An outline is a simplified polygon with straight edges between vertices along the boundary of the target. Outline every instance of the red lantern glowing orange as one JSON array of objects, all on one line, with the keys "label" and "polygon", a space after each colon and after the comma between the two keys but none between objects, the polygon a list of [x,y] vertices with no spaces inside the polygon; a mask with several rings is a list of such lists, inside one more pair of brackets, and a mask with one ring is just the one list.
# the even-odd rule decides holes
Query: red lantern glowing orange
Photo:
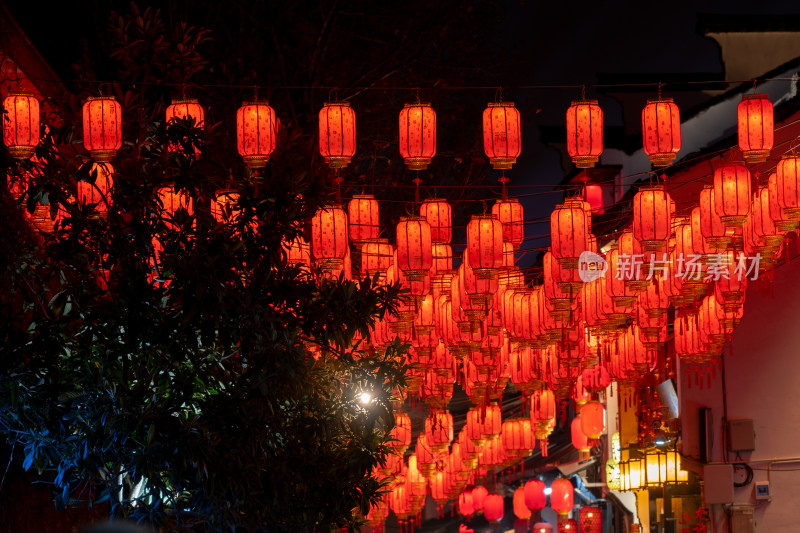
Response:
[{"label": "red lantern glowing orange", "polygon": [[566,516],[572,509],[574,505],[574,489],[572,484],[568,479],[562,478],[556,478],[551,485],[551,492],[550,496],[551,508],[560,516]]},{"label": "red lantern glowing orange", "polygon": [[432,409],[425,421],[425,434],[429,445],[436,451],[445,451],[453,439],[453,419],[450,413],[442,409]]},{"label": "red lantern glowing orange", "polygon": [[519,200],[514,198],[497,200],[492,207],[492,215],[496,216],[502,224],[503,234],[503,241],[511,243],[516,250],[524,240],[524,217],[523,208]]},{"label": "red lantern glowing orange", "polygon": [[644,252],[655,252],[663,250],[670,235],[671,229],[670,197],[662,185],[641,187],[633,199],[633,235],[639,241]]},{"label": "red lantern glowing orange", "polygon": [[397,245],[397,265],[403,271],[410,281],[422,281],[432,266],[432,242],[431,227],[425,218],[417,216],[401,217],[396,229]]},{"label": "red lantern glowing orange", "polygon": [[738,144],[746,162],[753,164],[766,161],[774,143],[774,130],[773,105],[766,94],[744,94],[738,106]]},{"label": "red lantern glowing orange", "polygon": [[514,513],[518,519],[525,520],[529,519],[532,515],[532,511],[525,505],[525,493],[523,488],[521,486],[515,490],[513,497],[513,507]]},{"label": "red lantern glowing orange", "polygon": [[681,147],[680,117],[678,108],[671,98],[650,99],[642,112],[643,149],[655,167],[669,166],[675,159]]},{"label": "red lantern glowing orange", "polygon": [[433,244],[446,244],[451,242],[452,234],[452,209],[449,203],[445,199],[432,198],[425,199],[420,207],[420,216],[424,217],[428,222],[431,228],[431,236]]},{"label": "red lantern glowing orange", "polygon": [[503,520],[504,512],[504,500],[502,496],[498,494],[488,494],[483,503],[483,508],[485,519],[491,522]]},{"label": "red lantern glowing orange", "polygon": [[567,135],[567,147],[569,155],[577,168],[589,168],[594,167],[603,151],[603,114],[597,100],[580,100],[572,102],[566,113]]},{"label": "red lantern glowing orange", "polygon": [[273,108],[266,102],[252,101],[254,102],[244,102],[237,112],[237,148],[245,163],[251,170],[265,167],[276,146],[278,131],[278,123]]},{"label": "red lantern glowing orange", "polygon": [[326,102],[319,113],[319,145],[320,153],[330,168],[335,169],[342,168],[348,165],[356,151],[356,118],[355,113],[348,102]]},{"label": "red lantern glowing orange", "polygon": [[365,241],[378,238],[380,233],[379,210],[379,206],[377,201],[373,195],[367,194],[354,195],[348,206],[349,237],[352,242],[359,245],[364,243]]},{"label": "red lantern glowing orange", "polygon": [[230,221],[235,215],[238,210],[238,205],[239,193],[235,191],[225,190],[219,190],[215,195],[214,203],[212,202],[210,211],[213,218],[220,223],[225,223]]},{"label": "red lantern glowing orange", "polygon": [[494,169],[510,169],[516,161],[521,152],[521,135],[520,114],[512,102],[498,102],[496,103],[489,103],[483,114],[483,128],[484,150]]},{"label": "red lantern glowing orange", "polygon": [[[204,109],[199,103],[197,99],[179,99],[177,100],[172,100],[166,111],[166,123],[169,125],[177,119],[193,119],[196,127],[200,128],[204,127]],[[178,143],[170,143],[168,149],[171,151],[180,151],[184,148]],[[200,150],[198,146],[193,146],[192,148],[194,155],[200,155]]]},{"label": "red lantern glowing orange", "polygon": [[484,508],[484,504],[485,500],[488,495],[488,490],[483,486],[480,485],[473,488],[471,492],[473,499],[473,506],[476,511],[482,511]]},{"label": "red lantern glowing orange", "polygon": [[89,97],[83,106],[83,127],[84,145],[94,160],[98,162],[107,162],[111,161],[122,144],[122,111],[120,105],[113,96]]},{"label": "red lantern glowing orange", "polygon": [[570,426],[571,444],[572,442],[573,447],[581,453],[581,459],[588,458],[588,454],[590,451],[591,447],[588,443],[588,440],[581,427],[581,417],[580,414],[574,418]]},{"label": "red lantern glowing orange", "polygon": [[475,511],[472,494],[471,492],[462,492],[459,496],[457,504],[458,508],[458,512],[463,516],[471,516]]},{"label": "red lantern glowing orange", "polygon": [[744,224],[750,211],[751,201],[751,176],[749,170],[743,164],[728,164],[716,169],[714,173],[714,209],[726,228],[741,228]]},{"label": "red lantern glowing orange", "polygon": [[401,155],[410,170],[421,170],[426,168],[436,153],[436,114],[429,103],[406,103],[399,116],[399,147]]},{"label": "red lantern glowing orange", "polygon": [[312,250],[314,258],[325,270],[337,270],[342,268],[344,259],[348,252],[348,226],[346,213],[340,206],[328,205],[319,209],[312,219]]},{"label": "red lantern glowing orange", "polygon": [[503,226],[497,217],[493,215],[473,215],[467,226],[467,242],[468,262],[478,279],[487,279],[493,276],[502,264],[503,260]]},{"label": "red lantern glowing orange", "polygon": [[105,214],[112,205],[111,190],[113,186],[113,181],[112,176],[114,172],[113,166],[109,163],[95,163],[91,169],[90,174],[96,176],[93,183],[82,181],[77,181],[77,198],[79,202],[86,204],[95,204],[95,210],[101,215]]},{"label": "red lantern glowing orange", "polygon": [[402,455],[410,445],[411,441],[411,420],[408,414],[401,411],[394,411],[395,426],[391,431],[391,435],[394,440],[390,441],[388,444],[397,455]]},{"label": "red lantern glowing orange", "polygon": [[603,189],[601,185],[592,183],[587,183],[583,188],[583,199],[589,204],[591,213],[593,215],[599,215],[605,213],[605,207]]},{"label": "red lantern glowing orange", "polygon": [[578,265],[578,259],[582,253],[588,249],[588,230],[586,214],[583,208],[583,202],[567,200],[564,204],[558,204],[550,216],[551,226],[551,251],[561,267],[567,269],[576,269]]},{"label": "red lantern glowing orange", "polygon": [[524,486],[525,498],[525,504],[527,508],[534,512],[540,511],[546,507],[547,497],[545,490],[546,486],[544,482],[537,479],[526,481]]},{"label": "red lantern glowing orange", "polygon": [[40,109],[39,102],[31,92],[10,92],[3,102],[3,106],[6,113],[3,117],[3,140],[12,157],[19,160],[25,160],[31,157],[40,138]]},{"label": "red lantern glowing orange", "polygon": [[589,446],[597,445],[597,441],[605,430],[605,409],[601,403],[593,400],[585,404],[581,409],[581,427],[582,431],[589,440]]},{"label": "red lantern glowing orange", "polygon": [[602,513],[600,507],[590,506],[582,506],[579,512],[579,517],[580,533],[602,533]]},{"label": "red lantern glowing orange", "polygon": [[795,221],[800,220],[800,156],[790,155],[786,155],[779,162],[776,169],[777,177],[777,201],[784,215],[787,219]]}]

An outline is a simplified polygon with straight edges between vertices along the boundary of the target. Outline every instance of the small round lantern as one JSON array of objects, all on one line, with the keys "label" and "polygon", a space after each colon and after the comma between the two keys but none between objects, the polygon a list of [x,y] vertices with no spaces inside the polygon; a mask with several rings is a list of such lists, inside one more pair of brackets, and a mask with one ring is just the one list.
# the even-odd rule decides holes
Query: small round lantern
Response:
[{"label": "small round lantern", "polygon": [[573,519],[568,519],[564,520],[560,520],[558,524],[557,533],[577,533],[578,529],[577,528],[577,522]]},{"label": "small round lantern", "polygon": [[504,500],[502,496],[498,494],[488,494],[483,503],[483,507],[484,515],[487,521],[501,521],[504,515]]},{"label": "small round lantern", "polygon": [[459,495],[457,504],[459,515],[470,517],[475,511],[473,500],[472,493],[468,491],[464,491]]},{"label": "small round lantern", "polygon": [[572,484],[568,479],[562,478],[556,478],[551,485],[551,492],[550,496],[551,508],[560,516],[567,516],[572,509],[574,504],[574,489]]},{"label": "small round lantern", "polygon": [[273,108],[266,102],[252,101],[254,102],[244,102],[237,112],[237,146],[239,153],[243,158],[246,165],[252,170],[265,167],[276,146],[278,131],[278,123]]},{"label": "small round lantern", "polygon": [[774,130],[773,105],[766,94],[744,94],[738,106],[737,114],[738,118],[738,144],[746,162],[751,164],[760,163],[766,161],[774,144]]},{"label": "small round lantern", "polygon": [[429,103],[406,103],[399,116],[399,147],[401,155],[410,170],[421,170],[427,168],[436,152],[436,114]]},{"label": "small round lantern", "polygon": [[343,168],[349,164],[356,149],[356,116],[348,102],[326,102],[319,113],[319,145],[320,153],[331,169]]},{"label": "small round lantern", "polygon": [[521,135],[520,114],[512,102],[498,102],[496,103],[489,103],[483,114],[483,134],[485,152],[494,169],[511,169],[521,151]]},{"label": "small round lantern", "polygon": [[602,513],[600,507],[590,506],[583,506],[579,512],[579,517],[580,533],[602,533]]},{"label": "small round lantern", "polygon": [[566,113],[567,135],[567,147],[569,155],[577,168],[589,168],[594,167],[603,151],[603,114],[597,100],[580,100],[572,102]]},{"label": "small round lantern", "polygon": [[513,497],[513,509],[515,516],[519,519],[525,520],[529,519],[532,515],[532,511],[526,506],[525,501],[525,493],[523,488],[520,487],[515,490]]},{"label": "small round lantern", "polygon": [[121,106],[113,96],[89,97],[83,105],[83,127],[84,145],[96,162],[108,162],[112,160],[122,143],[122,127]]},{"label": "small round lantern", "polygon": [[657,167],[669,166],[675,159],[681,147],[680,117],[678,108],[671,98],[650,99],[642,112],[643,145],[645,153],[649,156],[653,165]]},{"label": "small round lantern", "polygon": [[3,119],[3,140],[12,157],[19,160],[25,160],[31,157],[40,138],[40,109],[39,102],[31,92],[10,92],[8,97],[4,98],[3,105],[6,113]]},{"label": "small round lantern", "polygon": [[534,512],[540,511],[546,507],[547,501],[547,496],[545,492],[546,486],[544,482],[537,479],[526,482],[524,486],[525,500],[525,504],[527,508]]},{"label": "small round lantern", "polygon": [[477,486],[472,489],[471,493],[473,498],[473,504],[475,511],[482,511],[484,508],[484,504],[485,500],[488,495],[488,490],[483,486]]}]

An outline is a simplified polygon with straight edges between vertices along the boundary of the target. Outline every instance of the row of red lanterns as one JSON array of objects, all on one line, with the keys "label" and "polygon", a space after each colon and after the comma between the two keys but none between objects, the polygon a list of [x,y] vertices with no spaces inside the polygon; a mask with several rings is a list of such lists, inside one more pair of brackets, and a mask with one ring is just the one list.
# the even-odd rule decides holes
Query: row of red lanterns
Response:
[{"label": "row of red lanterns", "polygon": [[[250,169],[264,167],[276,147],[280,123],[272,107],[265,101],[244,102],[237,112],[237,149]],[[659,98],[648,101],[642,112],[643,148],[656,167],[670,166],[681,147],[680,116],[678,108],[672,98]],[[121,106],[113,96],[89,97],[83,107],[84,145],[97,162],[109,162],[121,146],[122,138]],[[587,168],[595,165],[603,151],[603,114],[597,100],[584,100],[573,101],[566,113],[568,153],[578,168]],[[436,114],[430,103],[407,103],[399,115],[399,150],[408,167],[414,170],[425,169],[436,153]],[[521,152],[521,125],[519,112],[511,102],[489,103],[483,114],[484,149],[494,168],[510,169]],[[774,142],[773,105],[765,94],[745,94],[738,107],[737,116],[739,147],[748,163],[766,161]],[[326,102],[319,113],[319,151],[328,165],[335,169],[348,165],[356,150],[356,115],[348,102]],[[28,159],[39,141],[39,102],[31,92],[13,92],[5,99],[4,106],[8,114],[4,124],[4,142],[15,158]],[[167,110],[167,117],[194,118],[197,124],[202,124],[204,117],[203,107],[194,99],[174,100]]]}]

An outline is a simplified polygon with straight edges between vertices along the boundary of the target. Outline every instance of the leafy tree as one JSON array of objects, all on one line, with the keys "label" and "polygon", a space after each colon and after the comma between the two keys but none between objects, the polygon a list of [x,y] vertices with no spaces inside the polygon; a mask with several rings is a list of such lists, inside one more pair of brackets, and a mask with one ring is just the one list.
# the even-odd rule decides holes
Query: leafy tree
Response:
[{"label": "leafy tree", "polygon": [[[210,122],[202,129],[190,119],[163,124],[164,87],[146,84],[106,87],[123,103],[126,142],[115,160],[114,186],[107,207],[75,200],[78,182],[94,183],[98,174],[78,143],[79,99],[62,102],[63,115],[50,120],[33,162],[16,163],[3,148],[0,162],[9,175],[9,191],[3,195],[0,278],[0,366],[0,428],[23,464],[54,487],[56,506],[109,504],[113,516],[127,516],[172,530],[323,530],[356,525],[355,507],[365,513],[381,488],[369,473],[386,456],[394,393],[404,386],[403,346],[397,341],[382,353],[364,347],[373,320],[395,311],[401,296],[399,286],[379,286],[374,279],[345,280],[289,263],[284,244],[306,231],[305,221],[334,194],[319,173],[309,171],[307,138],[284,133],[281,153],[263,176],[246,174],[236,162],[230,131]],[[203,70],[205,60],[200,53],[209,36],[203,31],[179,25],[170,42],[155,10],[115,19],[113,56],[126,70],[145,65],[160,76],[175,68],[187,77]],[[229,220],[220,224],[208,213],[213,192],[224,187],[240,193]],[[194,208],[167,215],[156,191],[164,185],[192,197]],[[23,210],[38,214],[44,204],[60,217],[50,234],[31,231]],[[160,36],[169,42],[156,55],[140,48],[158,41]],[[357,399],[364,389],[374,398],[367,409]]]}]

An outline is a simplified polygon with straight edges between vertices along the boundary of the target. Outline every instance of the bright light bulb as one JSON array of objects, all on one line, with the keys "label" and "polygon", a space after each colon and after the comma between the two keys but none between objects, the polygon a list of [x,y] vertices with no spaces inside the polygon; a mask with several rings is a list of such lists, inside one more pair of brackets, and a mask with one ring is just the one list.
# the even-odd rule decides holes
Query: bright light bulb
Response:
[{"label": "bright light bulb", "polygon": [[553,490],[549,487],[546,487],[543,492],[544,492],[545,495],[550,495],[552,491]]},{"label": "bright light bulb", "polygon": [[371,395],[367,392],[362,392],[360,396],[360,401],[362,404],[366,404],[370,403],[371,399]]}]

